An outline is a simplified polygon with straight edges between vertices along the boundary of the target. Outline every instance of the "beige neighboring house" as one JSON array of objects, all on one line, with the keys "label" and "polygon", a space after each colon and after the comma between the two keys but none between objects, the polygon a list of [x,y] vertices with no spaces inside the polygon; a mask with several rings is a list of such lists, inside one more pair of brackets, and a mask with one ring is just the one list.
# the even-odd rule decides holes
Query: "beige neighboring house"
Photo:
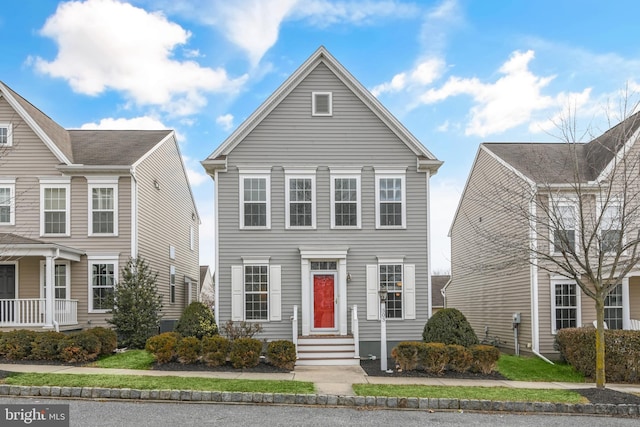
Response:
[{"label": "beige neighboring house", "polygon": [[431,281],[432,293],[431,291],[432,310],[433,314],[445,307],[445,303],[444,298],[443,289],[450,279],[451,275],[431,275]]},{"label": "beige neighboring house", "polygon": [[215,301],[214,278],[208,265],[201,265],[200,268],[200,291],[199,295],[200,297],[199,301],[203,302],[212,308],[214,307]]},{"label": "beige neighboring house", "polygon": [[[580,244],[577,211],[579,207],[576,199],[574,165],[578,165],[580,190],[593,212],[585,214],[581,218],[606,218],[606,212],[600,212],[597,207],[601,202],[600,184],[617,179],[612,173],[614,163],[623,150],[639,150],[640,114],[635,114],[588,143],[484,143],[480,145],[450,230],[451,243],[452,279],[445,288],[446,306],[461,309],[478,335],[492,341],[497,337],[506,351],[515,351],[514,315],[519,319],[518,342],[521,353],[538,353],[557,358],[554,343],[556,332],[563,327],[591,326],[596,318],[594,301],[583,293],[575,281],[549,272],[541,267],[543,260],[533,259],[517,268],[475,270],[469,267],[474,265],[497,266],[509,260],[507,252],[495,253],[477,237],[479,227],[500,236],[510,235],[512,240],[540,248],[556,259],[561,258],[561,244]],[[634,329],[640,318],[640,266],[636,266],[611,292],[605,302],[605,321],[610,329]],[[486,201],[486,194],[493,194],[503,202],[498,193],[506,193],[514,187],[519,190],[510,192],[510,211],[530,212],[524,221]],[[549,207],[549,200],[553,200],[553,208],[562,213],[564,226],[547,226],[540,205]],[[617,239],[621,230],[615,228],[616,220],[602,220],[610,225],[599,230],[598,241],[606,242],[605,232]],[[520,198],[512,196],[520,191],[527,196]],[[568,243],[560,243],[560,236],[566,236]],[[542,219],[533,224],[532,214]],[[638,154],[627,154],[634,159],[639,159]],[[529,204],[516,204],[527,199]],[[505,245],[509,243],[504,239],[498,241]],[[548,237],[544,238],[544,230],[548,230]],[[534,234],[539,226],[543,230]]]},{"label": "beige neighboring house", "polygon": [[198,298],[199,264],[198,239],[199,217],[173,130],[69,130],[63,128],[21,96],[0,81],[0,329],[28,328],[69,330],[107,325],[108,309],[107,300],[130,256],[144,258],[158,275],[158,288],[163,297],[163,319],[165,328],[179,317],[187,303]]}]

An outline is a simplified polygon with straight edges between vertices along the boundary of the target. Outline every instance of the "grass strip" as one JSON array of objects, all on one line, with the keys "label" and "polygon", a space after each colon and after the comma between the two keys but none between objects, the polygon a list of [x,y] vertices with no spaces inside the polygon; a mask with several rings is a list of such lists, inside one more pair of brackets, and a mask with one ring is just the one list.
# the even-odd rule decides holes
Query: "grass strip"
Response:
[{"label": "grass strip", "polygon": [[154,357],[145,350],[128,350],[124,352],[104,356],[95,362],[91,363],[89,366],[102,368],[123,369],[129,369],[146,370],[150,369],[154,362]]},{"label": "grass strip", "polygon": [[368,384],[353,384],[354,391],[357,395],[364,396],[406,397],[427,398],[440,398],[503,401],[532,402],[573,403],[588,403],[587,399],[575,392],[567,390],[545,389],[519,389],[503,387],[479,387],[445,386],[403,385]]},{"label": "grass strip", "polygon": [[127,388],[146,390],[156,389],[161,390],[183,390],[274,393],[306,394],[315,392],[313,383],[300,381],[224,379],[192,377],[157,376],[117,375],[68,374],[13,373],[1,382],[11,385],[41,386],[78,387]]},{"label": "grass strip", "polygon": [[578,372],[568,364],[556,363],[552,365],[537,357],[524,357],[502,354],[497,365],[497,370],[505,377],[511,380],[522,381],[570,382],[585,382],[584,376]]}]

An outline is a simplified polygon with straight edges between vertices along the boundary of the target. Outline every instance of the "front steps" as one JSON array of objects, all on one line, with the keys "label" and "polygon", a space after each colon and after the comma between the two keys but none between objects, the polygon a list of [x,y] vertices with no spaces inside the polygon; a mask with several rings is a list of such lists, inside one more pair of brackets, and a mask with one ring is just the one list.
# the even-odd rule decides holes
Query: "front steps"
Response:
[{"label": "front steps", "polygon": [[360,361],[355,354],[355,344],[353,336],[319,335],[321,336],[298,336],[298,359],[295,366],[350,366],[359,365]]}]

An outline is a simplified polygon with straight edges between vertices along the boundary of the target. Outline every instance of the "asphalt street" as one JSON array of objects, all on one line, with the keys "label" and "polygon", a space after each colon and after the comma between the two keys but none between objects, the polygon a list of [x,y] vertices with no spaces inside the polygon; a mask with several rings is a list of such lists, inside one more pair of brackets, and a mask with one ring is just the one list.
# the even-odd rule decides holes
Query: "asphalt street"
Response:
[{"label": "asphalt street", "polygon": [[138,427],[211,426],[284,426],[288,427],[297,426],[325,427],[330,426],[381,426],[400,425],[404,427],[419,426],[507,426],[511,427],[528,426],[562,427],[607,426],[638,426],[638,419],[568,415],[533,415],[470,413],[408,410],[394,410],[291,406],[195,403],[170,403],[48,399],[34,398],[1,398],[0,404],[30,404],[41,403],[70,404],[70,425],[80,427],[118,427],[134,425]]}]

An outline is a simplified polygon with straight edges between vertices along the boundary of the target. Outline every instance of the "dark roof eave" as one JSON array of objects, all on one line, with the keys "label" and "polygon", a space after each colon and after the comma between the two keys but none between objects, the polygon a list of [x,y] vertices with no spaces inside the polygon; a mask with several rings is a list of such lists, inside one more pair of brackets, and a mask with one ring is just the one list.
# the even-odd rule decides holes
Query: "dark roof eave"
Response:
[{"label": "dark roof eave", "polygon": [[69,175],[103,174],[114,175],[130,175],[133,171],[132,166],[126,165],[93,165],[74,164],[70,165],[58,165],[57,169],[66,174]]}]

